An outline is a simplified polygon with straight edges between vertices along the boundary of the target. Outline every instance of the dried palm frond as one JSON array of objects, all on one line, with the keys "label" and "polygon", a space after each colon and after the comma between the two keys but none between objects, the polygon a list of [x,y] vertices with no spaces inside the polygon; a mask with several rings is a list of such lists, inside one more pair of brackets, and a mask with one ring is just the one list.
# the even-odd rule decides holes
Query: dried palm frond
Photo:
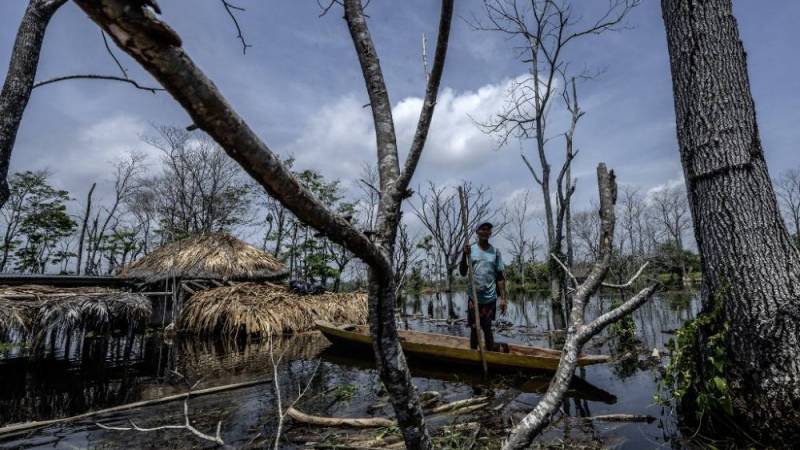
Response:
[{"label": "dried palm frond", "polygon": [[216,288],[203,291],[192,296],[185,306],[181,317],[180,326],[182,330],[197,334],[221,334],[225,336],[252,335],[264,336],[305,331],[313,329],[315,321],[322,320],[337,323],[366,323],[367,315],[367,297],[365,293],[328,293],[302,296],[292,293],[284,286],[266,283],[241,283],[235,285]]},{"label": "dried palm frond", "polygon": [[0,333],[18,332],[23,335],[31,335],[35,346],[43,342],[44,338],[57,334],[64,335],[73,331],[107,331],[114,328],[131,329],[144,325],[150,316],[152,308],[148,298],[132,293],[96,287],[62,288],[40,285],[0,286]]},{"label": "dried palm frond", "polygon": [[140,259],[120,270],[120,276],[143,280],[150,283],[170,278],[257,281],[280,278],[288,274],[285,266],[269,253],[258,249],[228,234],[222,233],[204,233],[164,245]]},{"label": "dried palm frond", "polygon": [[17,301],[0,298],[0,336],[5,336],[14,331],[18,332],[24,336],[29,333],[40,302],[34,301]]},{"label": "dried palm frond", "polygon": [[77,295],[48,299],[40,306],[37,318],[40,329],[49,331],[56,329],[108,329],[114,325],[133,326],[144,323],[149,317],[151,313],[151,304],[147,298],[136,294],[125,292],[110,292],[103,295]]},{"label": "dried palm frond", "polygon": [[102,293],[106,294],[114,291],[102,288],[93,287],[63,288],[41,285],[22,285],[18,286],[0,286],[0,333],[8,334],[12,331],[18,332],[23,336],[37,330],[37,319],[41,309],[47,299],[68,298],[77,295],[97,295]]}]

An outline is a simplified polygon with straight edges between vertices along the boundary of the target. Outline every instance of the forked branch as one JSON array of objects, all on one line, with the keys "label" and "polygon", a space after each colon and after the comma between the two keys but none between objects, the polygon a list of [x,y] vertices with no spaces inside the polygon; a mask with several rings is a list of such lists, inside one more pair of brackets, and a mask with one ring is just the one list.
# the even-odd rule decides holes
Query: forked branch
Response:
[{"label": "forked branch", "polygon": [[[583,345],[592,337],[598,334],[609,324],[632,312],[650,298],[657,289],[656,285],[648,286],[626,302],[611,311],[600,316],[588,324],[584,324],[585,310],[589,300],[599,288],[608,271],[612,249],[612,242],[615,222],[614,209],[616,198],[616,184],[613,172],[608,171],[602,162],[597,169],[600,203],[601,231],[599,241],[599,256],[586,280],[578,286],[574,294],[571,320],[558,369],[547,391],[531,413],[525,416],[522,421],[515,426],[503,447],[507,450],[528,448],[535,437],[549,424],[551,416],[558,408],[573,376]],[[570,269],[554,255],[552,256],[571,278],[575,279]]]}]

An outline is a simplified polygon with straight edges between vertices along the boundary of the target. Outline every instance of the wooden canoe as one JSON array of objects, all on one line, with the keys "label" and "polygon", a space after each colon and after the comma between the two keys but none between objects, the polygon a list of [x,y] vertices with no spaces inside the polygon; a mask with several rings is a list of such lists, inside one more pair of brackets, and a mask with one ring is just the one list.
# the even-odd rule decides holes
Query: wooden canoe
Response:
[{"label": "wooden canoe", "polygon": [[[481,365],[480,353],[470,348],[468,338],[462,337],[406,330],[398,330],[402,348],[407,356],[414,358],[434,359],[435,361],[472,365]],[[502,344],[502,351],[485,351],[487,363],[492,368],[505,370],[514,369],[543,370],[556,371],[561,355],[561,351],[543,348],[511,344]],[[316,328],[334,345],[359,347],[371,349],[372,338],[366,325],[336,325],[318,320]],[[583,366],[608,362],[611,357],[603,355],[584,355],[578,358],[578,366]]]}]

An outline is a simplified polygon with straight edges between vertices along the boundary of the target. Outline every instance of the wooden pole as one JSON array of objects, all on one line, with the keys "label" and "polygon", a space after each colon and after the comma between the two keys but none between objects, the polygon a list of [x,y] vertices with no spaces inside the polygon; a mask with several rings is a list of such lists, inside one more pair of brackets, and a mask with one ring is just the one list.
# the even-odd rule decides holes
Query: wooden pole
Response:
[{"label": "wooden pole", "polygon": [[105,409],[92,411],[74,416],[47,420],[11,424],[0,428],[0,436],[5,437],[11,434],[15,434],[59,423],[64,423],[92,417],[107,414],[180,400],[227,391],[254,386],[267,383],[272,382],[272,377],[208,388],[149,400],[145,400],[113,407]]},{"label": "wooden pole", "polygon": [[[482,329],[480,325],[480,319],[479,308],[477,300],[477,289],[475,284],[473,267],[471,261],[471,257],[467,257],[468,274],[468,280],[472,295],[473,317],[476,330],[478,337],[479,349],[483,370],[484,376],[488,376],[488,368],[485,355],[485,343]],[[466,206],[466,199],[463,189],[460,185],[458,189],[461,208],[461,217],[465,235],[465,245],[469,244],[469,230]]]}]

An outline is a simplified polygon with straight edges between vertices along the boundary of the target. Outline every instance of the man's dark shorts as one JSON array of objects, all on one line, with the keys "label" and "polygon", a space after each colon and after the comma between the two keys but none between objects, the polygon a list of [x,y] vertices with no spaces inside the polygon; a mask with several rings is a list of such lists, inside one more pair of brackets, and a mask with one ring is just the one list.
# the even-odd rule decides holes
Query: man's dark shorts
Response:
[{"label": "man's dark shorts", "polygon": [[[479,308],[480,324],[481,328],[490,327],[492,322],[496,317],[497,301],[493,301],[485,304],[478,304]],[[468,300],[468,322],[469,326],[473,326],[474,324],[473,301]]]}]

